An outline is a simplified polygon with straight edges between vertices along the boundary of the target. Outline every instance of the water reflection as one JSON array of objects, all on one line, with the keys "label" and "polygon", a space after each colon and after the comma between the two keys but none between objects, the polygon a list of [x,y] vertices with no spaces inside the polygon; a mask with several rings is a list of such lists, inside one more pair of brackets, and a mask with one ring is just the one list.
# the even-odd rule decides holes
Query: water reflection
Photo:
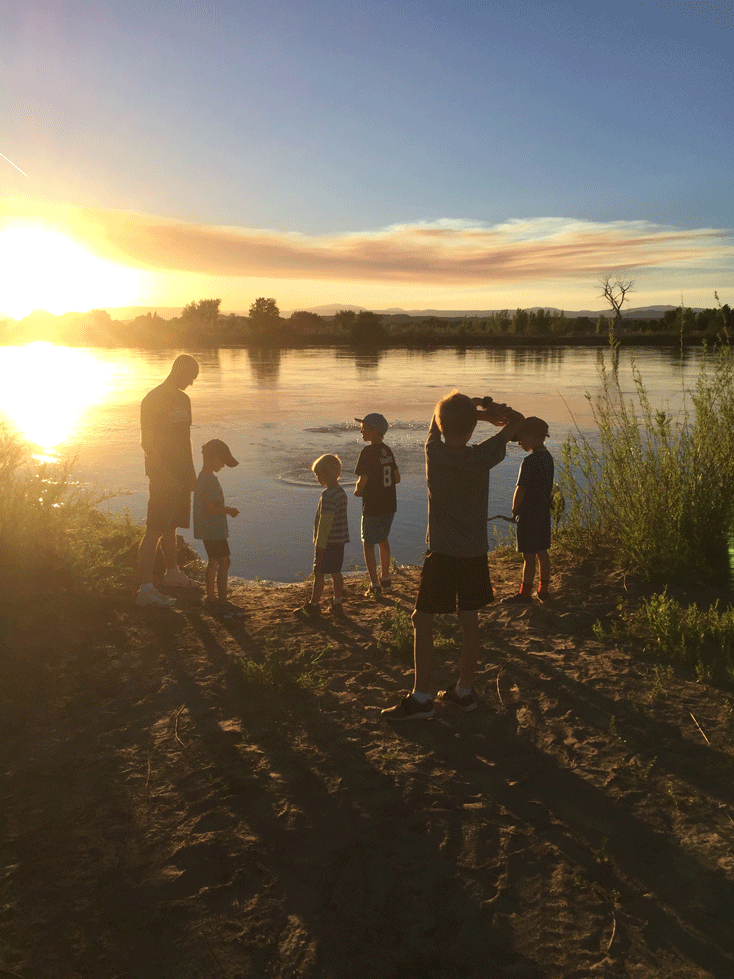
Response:
[{"label": "water reflection", "polygon": [[5,348],[3,357],[4,373],[0,395],[0,415],[4,416],[24,439],[44,450],[43,461],[56,461],[53,448],[72,440],[84,410],[102,403],[109,388],[111,368],[86,351],[74,348],[58,347],[48,342],[36,342],[22,347]]},{"label": "water reflection", "polygon": [[205,350],[198,351],[194,354],[195,358],[199,364],[200,370],[212,370],[219,373],[221,366],[221,353],[219,349],[213,349],[209,348]]},{"label": "water reflection", "polygon": [[252,375],[259,387],[266,388],[274,388],[277,384],[281,366],[281,357],[282,353],[279,348],[247,348],[247,353],[250,364]]},{"label": "water reflection", "polygon": [[353,360],[357,374],[361,376],[366,376],[376,372],[384,355],[390,352],[385,350],[375,349],[352,348],[347,350],[341,349],[336,350],[336,360]]},{"label": "water reflection", "polygon": [[510,370],[519,371],[524,368],[543,369],[560,367],[565,363],[566,349],[559,347],[524,347],[522,348],[510,348],[504,351],[508,356],[506,362]]}]

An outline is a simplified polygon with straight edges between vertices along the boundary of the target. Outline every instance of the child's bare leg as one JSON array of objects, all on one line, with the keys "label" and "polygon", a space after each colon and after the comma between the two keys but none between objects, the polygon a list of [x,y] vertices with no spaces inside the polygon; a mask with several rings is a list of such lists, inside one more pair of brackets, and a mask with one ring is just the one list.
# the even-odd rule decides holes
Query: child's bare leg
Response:
[{"label": "child's bare leg", "polygon": [[531,594],[535,574],[536,558],[536,553],[523,553],[524,562],[523,567],[523,576],[522,580],[523,586],[521,590],[524,593]]},{"label": "child's bare leg", "polygon": [[319,604],[324,587],[325,577],[323,573],[315,572],[314,575],[314,581],[312,591],[312,595],[310,600],[312,604]]},{"label": "child's bare leg", "polygon": [[377,573],[377,565],[374,545],[363,543],[363,549],[366,567],[370,577],[371,583],[375,586],[379,584]]},{"label": "child's bare leg", "polygon": [[213,602],[216,601],[216,585],[218,573],[219,562],[219,558],[210,558],[207,565],[206,574],[206,587],[207,599]]},{"label": "child's bare leg", "polygon": [[344,583],[343,582],[343,576],[341,572],[333,572],[332,576],[333,594],[334,602],[337,603],[342,601]]},{"label": "child's bare leg", "polygon": [[231,561],[230,556],[226,556],[219,559],[219,567],[217,575],[217,591],[220,602],[225,602],[227,598],[228,572]]},{"label": "child's bare leg", "polygon": [[538,553],[539,573],[539,595],[547,594],[549,589],[550,569],[550,559],[547,550]]},{"label": "child's bare leg", "polygon": [[461,671],[458,683],[461,688],[471,689],[475,673],[480,650],[478,610],[468,611],[458,610],[458,617],[462,630],[462,650]]},{"label": "child's bare leg", "polygon": [[414,631],[414,685],[413,692],[429,695],[430,691],[433,650],[433,614],[416,610],[412,614],[411,619]]},{"label": "child's bare leg", "polygon": [[386,580],[390,578],[390,568],[391,552],[389,542],[386,538],[385,540],[379,543],[381,573],[380,578]]}]

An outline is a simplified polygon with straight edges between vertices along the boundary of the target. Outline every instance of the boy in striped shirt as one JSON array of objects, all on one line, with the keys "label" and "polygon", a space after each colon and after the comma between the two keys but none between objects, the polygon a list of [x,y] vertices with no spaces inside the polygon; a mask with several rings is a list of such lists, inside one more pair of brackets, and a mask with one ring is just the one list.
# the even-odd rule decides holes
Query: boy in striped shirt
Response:
[{"label": "boy in striped shirt", "polygon": [[323,592],[326,574],[331,574],[333,587],[332,611],[336,614],[342,613],[343,578],[342,573],[344,546],[349,540],[346,493],[339,483],[342,468],[340,459],[336,455],[327,454],[319,457],[311,467],[319,484],[325,488],[319,500],[315,521],[314,532],[315,553],[313,590],[311,598],[301,610],[308,616],[320,615],[320,599]]}]

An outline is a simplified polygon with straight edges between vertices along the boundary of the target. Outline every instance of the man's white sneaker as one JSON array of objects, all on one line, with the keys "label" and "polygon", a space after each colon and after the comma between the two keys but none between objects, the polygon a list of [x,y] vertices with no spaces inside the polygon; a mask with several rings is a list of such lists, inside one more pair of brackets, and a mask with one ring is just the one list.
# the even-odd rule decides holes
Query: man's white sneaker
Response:
[{"label": "man's white sneaker", "polygon": [[165,595],[160,592],[152,586],[141,586],[136,597],[135,602],[137,606],[155,606],[159,607],[172,608],[177,606],[177,601],[173,598]]},{"label": "man's white sneaker", "polygon": [[163,580],[163,584],[168,587],[201,587],[200,583],[190,578],[179,568],[166,570]]}]

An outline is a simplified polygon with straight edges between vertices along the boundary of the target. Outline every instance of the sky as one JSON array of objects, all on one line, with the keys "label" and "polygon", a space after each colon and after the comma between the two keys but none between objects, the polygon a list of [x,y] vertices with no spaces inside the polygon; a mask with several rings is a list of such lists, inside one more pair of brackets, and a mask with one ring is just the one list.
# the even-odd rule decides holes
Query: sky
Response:
[{"label": "sky", "polygon": [[734,4],[730,2],[528,2],[513,4],[491,0],[165,0],[0,0],[0,313],[18,318],[39,307],[58,312],[120,306],[177,306],[204,298],[221,298],[223,311],[247,310],[257,296],[275,297],[282,311],[339,303],[374,309],[498,309],[541,306],[571,310],[604,308],[599,280],[608,274],[634,280],[629,304],[707,306],[734,301]]}]

